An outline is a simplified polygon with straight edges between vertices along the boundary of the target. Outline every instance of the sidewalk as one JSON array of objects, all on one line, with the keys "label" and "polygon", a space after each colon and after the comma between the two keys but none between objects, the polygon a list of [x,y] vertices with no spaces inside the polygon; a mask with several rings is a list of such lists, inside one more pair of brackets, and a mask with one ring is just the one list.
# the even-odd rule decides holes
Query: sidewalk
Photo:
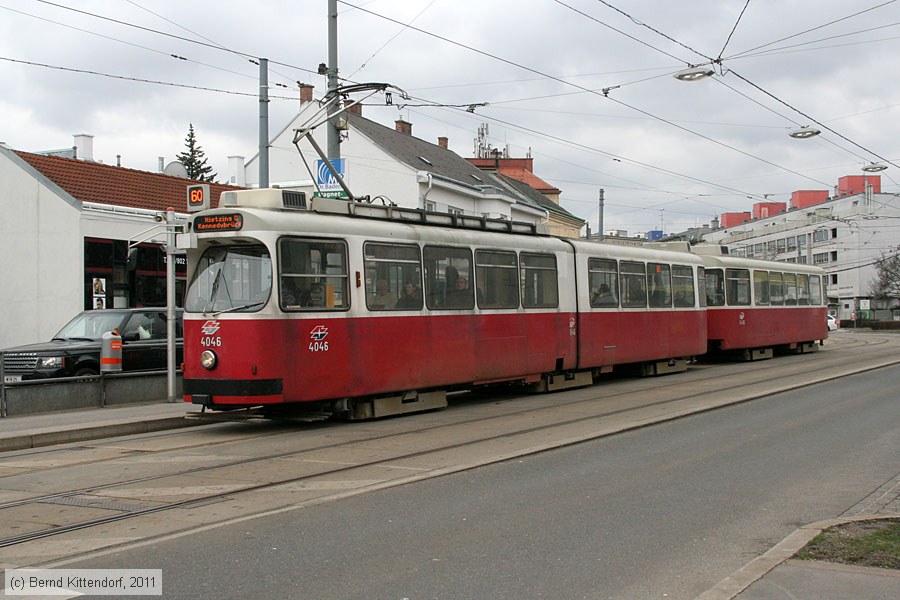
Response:
[{"label": "sidewalk", "polygon": [[795,554],[824,529],[852,521],[877,519],[891,517],[900,518],[900,472],[895,476],[839,518],[811,524],[798,529],[767,552],[746,565],[697,598],[697,600],[728,600],[735,598],[742,600],[893,600],[900,597],[900,570],[868,568],[834,563],[791,559]]},{"label": "sidewalk", "polygon": [[204,422],[185,418],[188,412],[197,413],[200,408],[180,401],[171,404],[163,400],[157,403],[147,403],[71,411],[62,411],[4,418],[0,419],[0,452],[75,442],[199,425]]}]

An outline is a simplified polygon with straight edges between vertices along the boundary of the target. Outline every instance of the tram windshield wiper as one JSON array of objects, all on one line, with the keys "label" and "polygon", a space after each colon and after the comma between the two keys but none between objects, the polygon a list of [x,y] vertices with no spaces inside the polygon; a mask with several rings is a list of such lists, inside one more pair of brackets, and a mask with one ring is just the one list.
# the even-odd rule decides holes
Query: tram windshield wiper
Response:
[{"label": "tram windshield wiper", "polygon": [[226,313],[234,312],[263,305],[267,301],[263,300],[264,301],[259,301],[225,309],[218,311],[211,312],[211,316],[215,317],[221,314]]},{"label": "tram windshield wiper", "polygon": [[224,267],[224,260],[222,265],[216,274],[212,284],[211,289],[210,297],[206,306],[203,311],[203,315],[207,315],[215,303],[215,298],[216,298]]}]

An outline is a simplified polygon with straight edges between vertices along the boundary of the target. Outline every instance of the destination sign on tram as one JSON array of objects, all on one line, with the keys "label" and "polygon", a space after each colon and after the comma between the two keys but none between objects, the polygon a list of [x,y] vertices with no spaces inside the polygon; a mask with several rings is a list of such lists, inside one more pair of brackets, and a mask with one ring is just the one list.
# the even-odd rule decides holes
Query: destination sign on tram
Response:
[{"label": "destination sign on tram", "polygon": [[230,231],[237,231],[241,229],[243,224],[243,217],[239,214],[221,214],[219,215],[209,215],[197,216],[194,221],[193,226],[194,231],[198,233]]}]

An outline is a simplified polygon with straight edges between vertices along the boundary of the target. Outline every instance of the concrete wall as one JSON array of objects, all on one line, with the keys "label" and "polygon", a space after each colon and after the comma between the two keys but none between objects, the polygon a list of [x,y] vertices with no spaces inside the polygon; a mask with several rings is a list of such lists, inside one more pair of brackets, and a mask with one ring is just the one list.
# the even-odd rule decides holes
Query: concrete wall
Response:
[{"label": "concrete wall", "polygon": [[[51,382],[27,382],[3,385],[3,396],[5,400],[6,416],[10,417],[58,411],[151,402],[159,402],[167,399],[167,373],[130,373],[82,378],[68,378],[55,380]],[[182,394],[181,375],[177,375],[176,395],[179,401]]]}]

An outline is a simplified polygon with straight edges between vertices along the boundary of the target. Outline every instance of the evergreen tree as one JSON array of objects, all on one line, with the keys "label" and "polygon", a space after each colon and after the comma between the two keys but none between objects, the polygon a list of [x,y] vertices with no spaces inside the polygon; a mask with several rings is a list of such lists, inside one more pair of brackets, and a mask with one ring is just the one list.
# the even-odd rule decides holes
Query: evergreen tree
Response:
[{"label": "evergreen tree", "polygon": [[184,143],[188,151],[179,154],[176,158],[186,169],[189,179],[193,180],[213,182],[218,173],[210,174],[213,169],[207,163],[207,159],[202,148],[197,142],[192,122],[189,126],[189,131]]}]

